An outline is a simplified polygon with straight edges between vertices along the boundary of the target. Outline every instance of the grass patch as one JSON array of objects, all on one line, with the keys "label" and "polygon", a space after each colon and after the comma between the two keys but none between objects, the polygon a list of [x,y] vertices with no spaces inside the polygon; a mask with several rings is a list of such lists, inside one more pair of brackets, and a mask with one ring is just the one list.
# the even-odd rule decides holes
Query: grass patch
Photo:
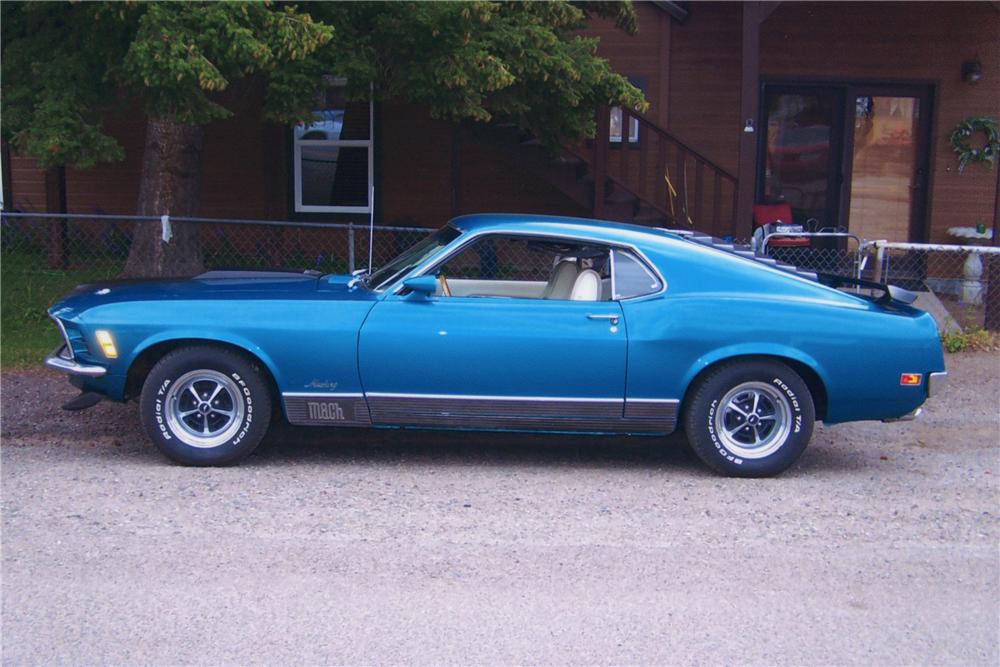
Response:
[{"label": "grass patch", "polygon": [[117,261],[103,262],[85,267],[72,267],[66,270],[49,270],[46,256],[42,253],[4,250],[0,259],[0,364],[4,369],[40,366],[44,357],[61,342],[59,332],[47,315],[47,309],[61,297],[79,284],[112,278],[120,274],[124,263]]},{"label": "grass patch", "polygon": [[995,351],[1000,350],[1000,334],[975,326],[967,326],[964,330],[952,332],[940,332],[941,344],[947,352],[952,353],[964,351]]}]

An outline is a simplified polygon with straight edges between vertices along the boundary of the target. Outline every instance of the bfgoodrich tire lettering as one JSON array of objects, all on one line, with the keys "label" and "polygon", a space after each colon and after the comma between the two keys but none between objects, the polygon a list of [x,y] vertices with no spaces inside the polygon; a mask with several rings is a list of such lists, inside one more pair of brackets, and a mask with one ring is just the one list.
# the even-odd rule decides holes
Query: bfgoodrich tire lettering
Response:
[{"label": "bfgoodrich tire lettering", "polygon": [[714,369],[701,379],[687,400],[684,411],[684,427],[691,446],[701,459],[714,470],[730,476],[757,477],[776,475],[791,466],[804,450],[811,437],[815,415],[812,397],[805,383],[791,368],[779,362],[766,360],[731,361]]},{"label": "bfgoodrich tire lettering", "polygon": [[253,363],[242,355],[227,349],[208,346],[199,346],[178,349],[163,357],[154,367],[146,378],[140,399],[140,413],[145,430],[158,449],[174,461],[187,465],[225,465],[235,463],[249,455],[258,446],[266,431],[271,417],[271,399],[269,390]]}]

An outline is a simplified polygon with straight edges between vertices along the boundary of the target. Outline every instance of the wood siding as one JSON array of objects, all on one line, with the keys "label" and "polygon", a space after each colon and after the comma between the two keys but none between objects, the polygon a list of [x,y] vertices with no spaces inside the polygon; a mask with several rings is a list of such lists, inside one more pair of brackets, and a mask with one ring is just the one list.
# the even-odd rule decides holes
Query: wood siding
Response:
[{"label": "wood siding", "polygon": [[[261,117],[259,96],[241,91],[223,102],[236,113],[231,117],[206,126],[203,153],[203,174],[200,215],[215,217],[271,219],[287,219],[287,156],[288,129],[264,122]],[[98,214],[133,214],[136,209],[145,134],[145,118],[139,106],[109,111],[105,117],[105,127],[124,149],[123,161],[103,164],[88,170],[66,169],[67,207],[71,213]],[[26,211],[45,211],[44,175],[31,158],[11,155],[12,205]]]},{"label": "wood siding", "polygon": [[668,91],[669,69],[665,67],[669,52],[671,36],[669,15],[649,3],[635,3],[638,20],[638,31],[636,35],[629,35],[615,27],[612,21],[596,18],[583,35],[600,39],[597,51],[598,55],[607,59],[615,71],[627,77],[642,77],[647,81],[646,99],[651,104],[646,116],[655,120],[662,126],[666,124],[670,107]]},{"label": "wood siding", "polygon": [[670,98],[671,109],[668,130],[680,139],[732,173],[737,171],[740,132],[743,126],[739,117],[741,56],[741,9],[739,3],[692,3],[688,20],[682,25],[673,25],[670,61]]},{"label": "wood siding", "polygon": [[[1000,115],[1000,12],[990,3],[783,3],[762,26],[761,70],[764,76],[814,77],[820,79],[915,80],[935,85],[936,108],[932,123],[932,155],[930,205],[930,242],[955,242],[945,231],[950,226],[973,226],[979,221],[991,225],[996,187],[996,173],[978,166],[971,166],[959,175],[956,159],[947,137],[958,122],[967,116]],[[961,80],[961,62],[977,57],[982,61],[984,76],[977,84],[970,85]]]},{"label": "wood siding", "polygon": [[143,146],[145,133],[145,119],[141,107],[133,106],[114,110],[105,116],[105,127],[124,149],[125,157],[121,162],[108,163],[86,170],[66,169],[67,210],[73,213],[102,214],[134,214],[136,210],[142,163]]},{"label": "wood siding", "polygon": [[[993,220],[997,187],[995,173],[973,164],[960,175],[946,136],[962,117],[1000,114],[1000,13],[989,3],[782,3],[761,26],[761,76],[824,80],[921,81],[935,86],[930,212],[931,241],[947,241],[946,227]],[[524,167],[523,150],[512,131],[501,141],[484,138],[482,125],[467,124],[458,129],[411,105],[386,103],[377,107],[376,159],[377,219],[382,224],[437,225],[454,214],[490,210],[527,211],[579,215],[590,210]],[[645,77],[651,107],[647,115],[711,160],[735,173],[743,121],[739,112],[742,7],[740,3],[691,3],[689,20],[679,25],[651,3],[638,3],[639,34],[627,37],[607,21],[596,20],[584,34],[601,37],[599,51],[622,74]],[[206,128],[201,215],[221,217],[327,219],[331,216],[293,214],[290,201],[289,129],[263,121],[259,91],[228,92],[225,103],[235,114]],[[106,126],[125,148],[126,160],[85,171],[67,170],[67,198],[70,212],[128,214],[135,210],[145,123],[140,108],[127,108],[108,113]],[[44,179],[31,159],[13,155],[10,162],[11,208],[45,210]],[[976,86],[960,81],[961,62],[976,57],[982,61],[984,77]],[[736,229],[714,229],[715,233],[747,234],[739,222]]]},{"label": "wood siding", "polygon": [[12,210],[27,212],[44,212],[46,208],[46,201],[44,172],[38,167],[35,159],[11,153],[9,173],[10,191],[7,195],[9,199],[5,199],[5,206]]}]

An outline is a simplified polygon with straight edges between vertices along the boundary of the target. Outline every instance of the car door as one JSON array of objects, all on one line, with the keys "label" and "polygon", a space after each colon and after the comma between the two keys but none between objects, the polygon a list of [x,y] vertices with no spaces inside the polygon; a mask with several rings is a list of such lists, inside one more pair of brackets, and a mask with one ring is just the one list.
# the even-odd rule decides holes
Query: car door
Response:
[{"label": "car door", "polygon": [[[577,431],[610,431],[621,430],[625,381],[627,332],[617,300],[571,301],[569,293],[545,294],[560,266],[570,262],[594,274],[603,261],[599,256],[581,257],[582,247],[557,246],[540,251],[537,240],[492,236],[460,250],[431,271],[448,273],[455,295],[390,292],[374,307],[359,333],[359,365],[373,423],[387,425],[439,426],[461,428],[534,429]],[[588,254],[601,252],[592,246],[585,249]]]}]

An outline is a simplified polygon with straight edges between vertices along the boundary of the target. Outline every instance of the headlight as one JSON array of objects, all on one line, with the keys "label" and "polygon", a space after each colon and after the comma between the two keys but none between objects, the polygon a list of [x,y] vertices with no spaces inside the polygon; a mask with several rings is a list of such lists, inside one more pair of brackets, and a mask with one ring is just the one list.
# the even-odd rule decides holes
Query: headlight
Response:
[{"label": "headlight", "polygon": [[96,330],[96,339],[105,357],[111,359],[118,358],[117,350],[112,336],[110,332],[106,330]]}]

